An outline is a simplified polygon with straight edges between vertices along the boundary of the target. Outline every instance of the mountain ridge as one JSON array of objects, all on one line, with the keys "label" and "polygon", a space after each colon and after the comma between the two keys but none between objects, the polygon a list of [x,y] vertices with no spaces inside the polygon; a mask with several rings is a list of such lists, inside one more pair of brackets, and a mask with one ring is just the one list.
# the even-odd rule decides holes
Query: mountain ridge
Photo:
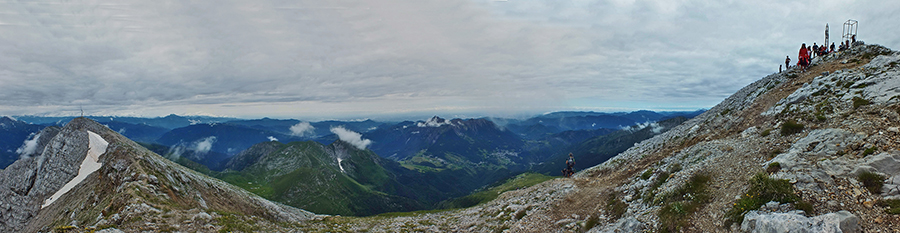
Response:
[{"label": "mountain ridge", "polygon": [[[9,197],[1,204],[6,208],[0,208],[0,216],[3,222],[1,232],[22,231],[27,232],[48,231],[60,226],[75,226],[86,230],[111,224],[127,231],[144,230],[163,230],[166,225],[179,224],[185,229],[209,231],[229,228],[222,225],[222,217],[226,216],[246,220],[255,218],[265,227],[277,227],[276,222],[293,222],[316,218],[313,213],[268,201],[241,189],[182,167],[149,151],[106,127],[86,118],[76,118],[64,127],[55,135],[41,155],[17,161],[10,167],[1,171],[0,191]],[[102,166],[50,205],[40,209],[41,202],[78,173],[78,161],[84,160],[88,150],[87,139],[88,132],[96,133],[110,144],[98,159]],[[186,224],[170,216],[199,217],[205,220]],[[231,212],[242,213],[237,216],[226,214]],[[212,229],[203,226],[212,222]]]},{"label": "mountain ridge", "polygon": [[[815,59],[805,72],[797,68],[767,76],[743,88],[706,112],[648,140],[639,143],[602,164],[579,172],[572,179],[553,179],[525,189],[505,192],[493,201],[470,208],[384,219],[372,220],[367,219],[308,223],[306,229],[366,229],[373,232],[421,229],[432,231],[482,232],[490,231],[589,232],[637,232],[648,231],[671,232],[743,232],[806,231],[856,232],[860,230],[888,232],[900,228],[900,219],[888,212],[900,207],[889,203],[900,196],[900,151],[900,129],[900,61],[900,53],[877,45],[864,45],[859,41],[852,49]],[[755,192],[761,184],[774,185],[764,191],[778,192],[788,198],[771,203],[763,194]],[[868,181],[861,175],[867,172],[883,177]],[[882,184],[879,189],[865,183]]]}]

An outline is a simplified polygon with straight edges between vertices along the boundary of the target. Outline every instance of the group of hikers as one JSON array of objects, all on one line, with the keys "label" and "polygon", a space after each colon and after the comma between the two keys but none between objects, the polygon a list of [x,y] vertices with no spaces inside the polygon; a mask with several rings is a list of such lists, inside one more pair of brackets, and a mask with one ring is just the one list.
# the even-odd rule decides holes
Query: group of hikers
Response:
[{"label": "group of hikers", "polygon": [[[829,47],[825,45],[820,46],[815,43],[811,46],[808,47],[805,43],[802,44],[798,54],[799,62],[798,60],[797,65],[804,71],[808,68],[813,58],[817,56],[824,56],[830,53],[835,52],[835,44],[833,41]],[[851,39],[841,43],[841,44],[837,51],[843,51],[849,49],[851,44],[856,42],[856,37],[854,34]],[[786,56],[785,63],[785,69],[791,68],[790,64],[791,60],[789,56]],[[779,72],[781,72],[781,68],[779,66]]]}]

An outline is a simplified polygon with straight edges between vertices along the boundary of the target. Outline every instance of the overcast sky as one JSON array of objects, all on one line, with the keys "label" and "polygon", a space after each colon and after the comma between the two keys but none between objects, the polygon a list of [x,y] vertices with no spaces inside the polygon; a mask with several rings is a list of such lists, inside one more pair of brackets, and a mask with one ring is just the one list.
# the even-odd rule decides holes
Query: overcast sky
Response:
[{"label": "overcast sky", "polygon": [[565,110],[603,111],[662,110],[691,110],[710,108],[743,86],[777,71],[787,54],[795,61],[800,43],[823,43],[825,23],[830,24],[831,38],[841,38],[842,24],[848,19],[858,20],[858,39],[900,50],[900,1],[871,0],[767,1],[681,1],[675,0],[641,1],[616,0],[610,1],[355,0],[227,1],[67,1],[0,1],[0,115],[78,115],[82,106],[88,115],[160,116],[169,114],[310,119],[376,117],[390,115],[430,115],[507,116]]}]

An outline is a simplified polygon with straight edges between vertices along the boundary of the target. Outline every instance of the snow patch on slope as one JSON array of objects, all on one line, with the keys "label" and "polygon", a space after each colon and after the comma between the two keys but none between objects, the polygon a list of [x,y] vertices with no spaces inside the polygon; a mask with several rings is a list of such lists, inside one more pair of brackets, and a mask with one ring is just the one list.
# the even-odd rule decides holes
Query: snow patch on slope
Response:
[{"label": "snow patch on slope", "polygon": [[337,158],[338,164],[340,169],[342,173],[346,173],[343,167],[342,166],[341,161],[342,163],[342,159],[341,158]]},{"label": "snow patch on slope", "polygon": [[41,207],[42,209],[48,206],[58,199],[82,181],[89,175],[100,168],[103,164],[99,162],[99,156],[104,153],[105,153],[109,143],[97,134],[91,131],[86,131],[89,135],[89,149],[81,165],[77,176],[71,180],[49,198],[45,200],[43,205]]},{"label": "snow patch on slope", "polygon": [[453,125],[453,123],[451,122],[436,116],[433,117],[425,122],[417,122],[417,127],[440,127],[446,125]]}]

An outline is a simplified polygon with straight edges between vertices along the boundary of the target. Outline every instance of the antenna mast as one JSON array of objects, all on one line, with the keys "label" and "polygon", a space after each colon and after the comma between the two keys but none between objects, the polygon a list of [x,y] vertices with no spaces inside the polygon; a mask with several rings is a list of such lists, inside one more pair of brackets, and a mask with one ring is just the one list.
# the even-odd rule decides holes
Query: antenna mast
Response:
[{"label": "antenna mast", "polygon": [[848,41],[852,39],[853,37],[857,35],[858,24],[857,20],[848,19],[843,25],[842,40],[843,41]]}]

